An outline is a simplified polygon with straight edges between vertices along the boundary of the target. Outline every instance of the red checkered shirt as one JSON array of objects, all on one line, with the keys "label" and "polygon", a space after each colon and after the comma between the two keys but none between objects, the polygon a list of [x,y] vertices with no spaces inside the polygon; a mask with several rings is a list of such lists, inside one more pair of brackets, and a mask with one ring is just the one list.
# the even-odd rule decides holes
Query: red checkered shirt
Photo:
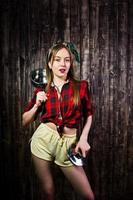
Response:
[{"label": "red checkered shirt", "polygon": [[[80,97],[80,100],[78,106],[74,106],[73,98],[73,83],[71,79],[70,81],[64,84],[61,91],[61,100],[58,99],[57,89],[53,86],[51,86],[48,92],[48,98],[45,103],[42,103],[42,106],[38,109],[37,114],[41,111],[41,122],[45,123],[48,122],[52,122],[58,126],[66,126],[72,128],[78,128],[79,125],[82,117],[85,119],[93,113],[92,109],[91,96],[88,87],[88,82],[84,80],[80,81],[79,81],[78,85]],[[39,91],[43,91],[43,89],[41,88],[36,88],[34,92],[34,96],[28,104],[24,111],[24,112],[28,111],[32,108],[36,101],[36,95]]]}]

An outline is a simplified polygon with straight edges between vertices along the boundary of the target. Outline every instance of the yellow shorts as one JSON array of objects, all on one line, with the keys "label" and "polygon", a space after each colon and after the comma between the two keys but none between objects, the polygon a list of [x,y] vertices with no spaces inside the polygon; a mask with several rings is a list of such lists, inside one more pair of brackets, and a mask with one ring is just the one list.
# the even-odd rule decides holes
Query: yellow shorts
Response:
[{"label": "yellow shorts", "polygon": [[54,130],[52,129],[45,124],[41,123],[34,133],[31,139],[31,150],[32,154],[42,159],[49,161],[54,161],[57,165],[65,167],[71,166],[73,165],[69,160],[67,155],[67,151],[70,146],[74,143],[76,142],[76,134],[68,135],[70,134],[63,134],[61,138],[59,134],[56,130]]}]

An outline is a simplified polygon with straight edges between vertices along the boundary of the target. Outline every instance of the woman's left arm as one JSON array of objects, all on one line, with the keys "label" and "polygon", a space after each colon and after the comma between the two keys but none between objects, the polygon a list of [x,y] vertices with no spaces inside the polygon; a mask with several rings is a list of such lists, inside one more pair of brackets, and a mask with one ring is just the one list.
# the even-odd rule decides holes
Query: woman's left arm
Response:
[{"label": "woman's left arm", "polygon": [[90,146],[88,142],[88,137],[90,129],[92,122],[92,115],[91,115],[87,118],[86,122],[82,131],[82,133],[78,142],[75,149],[75,153],[80,152],[81,152],[83,157],[87,157],[86,156],[90,148]]}]

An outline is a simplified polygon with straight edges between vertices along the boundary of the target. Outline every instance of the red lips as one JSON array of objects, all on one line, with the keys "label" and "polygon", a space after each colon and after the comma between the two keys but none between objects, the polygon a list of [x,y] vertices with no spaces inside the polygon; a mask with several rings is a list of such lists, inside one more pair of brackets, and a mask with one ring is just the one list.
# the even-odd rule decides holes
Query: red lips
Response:
[{"label": "red lips", "polygon": [[67,70],[65,69],[59,69],[60,72],[63,73]]}]

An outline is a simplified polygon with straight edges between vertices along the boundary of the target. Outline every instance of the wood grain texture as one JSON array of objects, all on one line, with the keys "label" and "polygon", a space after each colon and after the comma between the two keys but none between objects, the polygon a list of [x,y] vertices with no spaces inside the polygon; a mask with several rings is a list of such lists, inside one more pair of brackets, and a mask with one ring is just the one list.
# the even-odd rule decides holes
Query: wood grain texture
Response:
[{"label": "wood grain texture", "polygon": [[[30,82],[29,75],[31,71],[36,68],[45,66],[45,59],[48,48],[56,41],[62,39],[74,42],[80,52],[81,58],[81,63],[76,69],[77,76],[88,81],[91,91],[93,99],[94,113],[93,122],[89,138],[91,146],[91,151],[88,160],[88,166],[85,168],[95,193],[97,200],[130,200],[133,196],[132,190],[133,182],[133,80],[133,5],[131,0],[86,0],[82,1],[78,0],[60,0],[56,1],[48,0],[22,0],[14,0],[10,1],[6,0],[1,0],[0,5],[0,56],[1,68],[0,79],[0,92],[1,96],[0,107],[0,156],[0,174],[3,185],[2,190],[6,187],[5,199],[11,198],[18,200],[43,200],[42,191],[35,173],[30,154],[29,143],[30,138],[39,122],[38,121],[25,129],[21,127],[21,118],[24,107],[32,95],[34,89]],[[54,170],[55,175],[56,197],[57,200],[82,200],[73,190],[68,182],[64,179],[64,175],[60,173],[59,169],[55,165]]]}]

